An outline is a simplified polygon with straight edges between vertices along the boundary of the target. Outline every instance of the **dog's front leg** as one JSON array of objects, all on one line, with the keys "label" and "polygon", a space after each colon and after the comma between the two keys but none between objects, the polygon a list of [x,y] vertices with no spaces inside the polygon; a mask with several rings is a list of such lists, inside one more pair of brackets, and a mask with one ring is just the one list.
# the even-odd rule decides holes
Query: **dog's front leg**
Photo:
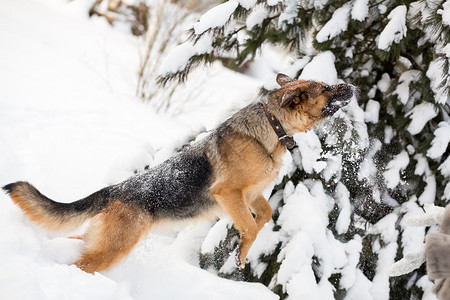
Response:
[{"label": "dog's front leg", "polygon": [[251,210],[255,215],[255,219],[257,226],[258,232],[262,229],[267,222],[269,222],[272,216],[272,208],[264,197],[264,196],[260,194],[254,200],[249,203],[249,206]]},{"label": "dog's front leg", "polygon": [[241,190],[229,190],[225,188],[220,188],[220,186],[215,189],[213,196],[218,203],[232,219],[236,228],[237,228],[240,234],[239,250],[237,254],[237,259],[236,263],[241,270],[245,267],[245,263],[246,257],[251,246],[256,238],[258,231],[258,227],[250,211],[245,202],[244,196]]}]

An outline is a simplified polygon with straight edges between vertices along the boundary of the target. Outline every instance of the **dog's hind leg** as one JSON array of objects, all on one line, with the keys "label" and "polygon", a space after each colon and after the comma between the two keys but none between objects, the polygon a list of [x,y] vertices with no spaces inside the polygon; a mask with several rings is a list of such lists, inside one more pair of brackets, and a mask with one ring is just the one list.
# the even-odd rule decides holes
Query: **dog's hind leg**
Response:
[{"label": "dog's hind leg", "polygon": [[86,244],[81,258],[77,260],[74,264],[83,270],[90,273],[106,270],[130,253],[141,237],[150,229],[151,223],[151,219],[148,213],[144,212],[134,205],[126,204],[120,201],[114,201],[105,208],[104,211],[95,216],[87,231],[82,237]]},{"label": "dog's hind leg", "polygon": [[237,253],[237,259],[236,263],[241,270],[245,267],[245,260],[251,246],[256,238],[258,231],[257,224],[245,202],[245,198],[241,190],[229,190],[226,188],[216,188],[213,196],[219,204],[232,219],[236,228],[240,232],[239,253]]},{"label": "dog's hind leg", "polygon": [[254,200],[249,202],[249,206],[251,211],[255,214],[255,219],[258,230],[258,232],[262,229],[267,222],[269,222],[272,216],[272,209],[268,202],[267,201],[262,195],[258,195]]}]

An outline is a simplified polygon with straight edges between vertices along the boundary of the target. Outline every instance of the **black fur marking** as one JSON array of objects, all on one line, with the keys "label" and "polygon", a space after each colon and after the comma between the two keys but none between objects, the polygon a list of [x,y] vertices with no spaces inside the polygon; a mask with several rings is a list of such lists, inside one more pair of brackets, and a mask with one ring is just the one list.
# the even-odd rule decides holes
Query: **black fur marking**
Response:
[{"label": "black fur marking", "polygon": [[2,187],[2,188],[7,194],[11,194],[13,189],[16,184],[17,183],[11,183],[9,184],[8,184]]},{"label": "black fur marking", "polygon": [[199,147],[191,147],[184,150],[166,161],[142,174],[134,176],[119,184],[111,187],[110,191],[111,197],[120,199],[123,201],[137,205],[145,209],[156,219],[162,218],[179,219],[193,218],[210,206],[214,203],[210,197],[208,189],[211,180],[212,172],[212,168],[204,151]]}]

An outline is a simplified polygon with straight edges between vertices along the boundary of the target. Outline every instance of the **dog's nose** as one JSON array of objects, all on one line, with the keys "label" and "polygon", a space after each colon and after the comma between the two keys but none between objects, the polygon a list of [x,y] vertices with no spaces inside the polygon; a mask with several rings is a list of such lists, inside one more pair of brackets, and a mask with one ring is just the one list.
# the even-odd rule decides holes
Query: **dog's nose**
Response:
[{"label": "dog's nose", "polygon": [[339,84],[332,87],[333,92],[322,111],[324,116],[330,116],[337,112],[341,108],[348,104],[353,96],[355,91],[355,86],[348,84]]}]

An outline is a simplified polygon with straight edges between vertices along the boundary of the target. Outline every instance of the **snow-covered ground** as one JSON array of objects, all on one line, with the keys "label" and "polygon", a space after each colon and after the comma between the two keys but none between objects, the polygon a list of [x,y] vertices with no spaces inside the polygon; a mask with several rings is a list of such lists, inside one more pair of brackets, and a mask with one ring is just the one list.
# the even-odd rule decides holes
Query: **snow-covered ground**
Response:
[{"label": "snow-covered ground", "polygon": [[[177,117],[156,113],[150,104],[135,98],[140,41],[128,33],[126,28],[112,28],[102,19],[88,19],[87,14],[88,6],[94,1],[24,0],[3,0],[0,6],[0,186],[18,180],[27,180],[52,199],[63,202],[70,202],[86,196],[102,187],[124,180],[135,171],[164,160],[178,147],[200,131],[214,126],[233,110],[249,101],[259,83],[244,76],[213,68],[208,73],[209,86],[198,93],[198,101],[190,101]],[[276,295],[260,284],[232,281],[220,278],[198,267],[198,253],[212,223],[206,223],[187,226],[176,232],[152,233],[140,243],[128,258],[109,271],[90,275],[69,264],[79,256],[82,242],[65,238],[68,234],[47,232],[31,224],[12,203],[8,196],[0,192],[0,298],[7,299],[277,299]],[[195,81],[186,85],[186,89],[200,87]]]}]

